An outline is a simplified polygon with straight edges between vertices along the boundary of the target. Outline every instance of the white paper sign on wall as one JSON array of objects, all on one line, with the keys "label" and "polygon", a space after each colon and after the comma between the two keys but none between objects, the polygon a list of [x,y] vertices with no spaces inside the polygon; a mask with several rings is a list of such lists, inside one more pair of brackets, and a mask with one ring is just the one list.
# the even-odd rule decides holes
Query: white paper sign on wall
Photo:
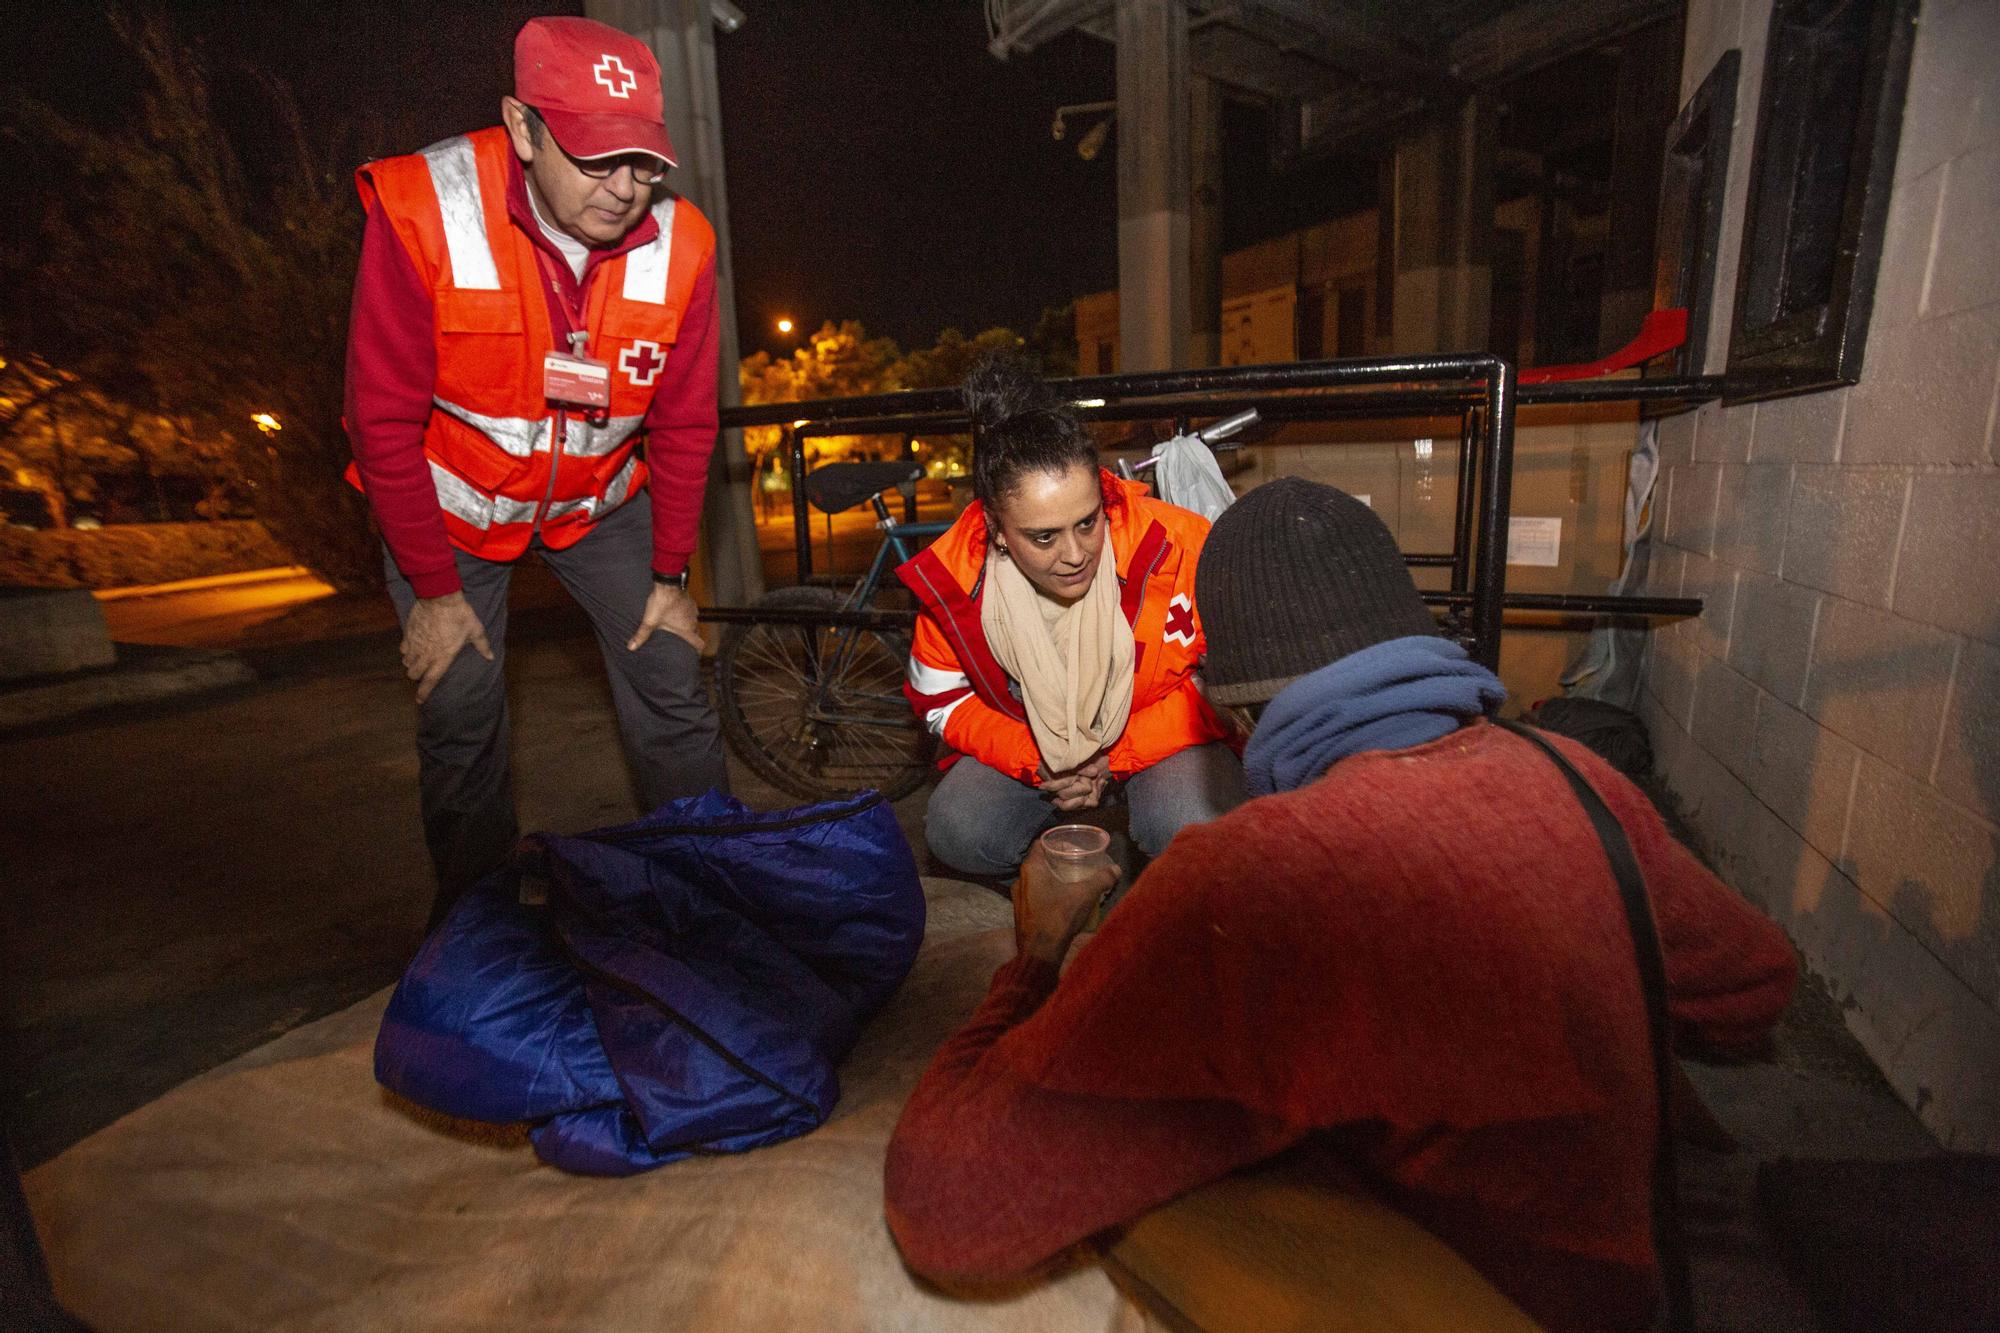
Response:
[{"label": "white paper sign on wall", "polygon": [[1372,509],[1372,498],[1371,494],[1356,494],[1353,498],[1357,499],[1365,505],[1369,505]]},{"label": "white paper sign on wall", "polygon": [[1558,517],[1511,517],[1509,527],[1507,561],[1509,565],[1545,567],[1559,566],[1562,520]]}]

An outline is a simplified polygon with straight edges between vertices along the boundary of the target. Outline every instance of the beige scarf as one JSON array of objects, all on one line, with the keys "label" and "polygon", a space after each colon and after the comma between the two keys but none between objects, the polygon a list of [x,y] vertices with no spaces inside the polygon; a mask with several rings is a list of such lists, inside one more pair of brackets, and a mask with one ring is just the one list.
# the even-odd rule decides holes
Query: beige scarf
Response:
[{"label": "beige scarf", "polygon": [[1014,562],[989,549],[980,617],[984,634],[999,664],[1019,683],[1029,724],[1047,770],[1059,774],[1085,763],[1123,733],[1133,698],[1135,652],[1132,632],[1121,611],[1112,543],[1105,541],[1097,573],[1084,597],[1066,608],[1039,592]]}]

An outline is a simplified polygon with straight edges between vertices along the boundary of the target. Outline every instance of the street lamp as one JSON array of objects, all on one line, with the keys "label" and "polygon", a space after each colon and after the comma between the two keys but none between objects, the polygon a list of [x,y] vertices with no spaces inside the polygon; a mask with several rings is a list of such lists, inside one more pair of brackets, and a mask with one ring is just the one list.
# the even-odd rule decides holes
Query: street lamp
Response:
[{"label": "street lamp", "polygon": [[788,317],[782,317],[777,320],[776,325],[777,331],[781,334],[789,334],[793,331],[794,325],[793,321]]},{"label": "street lamp", "polygon": [[268,435],[275,434],[282,429],[281,423],[273,414],[266,412],[252,414],[251,419],[260,431]]}]

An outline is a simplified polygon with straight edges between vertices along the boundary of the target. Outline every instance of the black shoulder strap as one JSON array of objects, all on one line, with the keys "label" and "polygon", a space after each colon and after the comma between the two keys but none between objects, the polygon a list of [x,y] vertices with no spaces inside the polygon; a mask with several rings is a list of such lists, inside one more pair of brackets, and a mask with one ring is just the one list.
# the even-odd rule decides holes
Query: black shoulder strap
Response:
[{"label": "black shoulder strap", "polygon": [[1692,1329],[1691,1277],[1680,1230],[1671,1105],[1674,1070],[1663,955],[1641,868],[1621,826],[1604,801],[1562,753],[1530,727],[1497,718],[1496,723],[1540,748],[1564,775],[1597,834],[1615,876],[1633,944],[1646,1007],[1658,1102],[1658,1130],[1653,1171],[1652,1217],[1655,1246],[1661,1268],[1667,1327],[1677,1333]]}]

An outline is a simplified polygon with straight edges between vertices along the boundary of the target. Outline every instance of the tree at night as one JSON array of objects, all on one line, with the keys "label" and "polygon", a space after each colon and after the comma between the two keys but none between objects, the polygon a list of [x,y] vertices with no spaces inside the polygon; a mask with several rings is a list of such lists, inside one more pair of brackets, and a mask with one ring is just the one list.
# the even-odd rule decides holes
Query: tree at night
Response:
[{"label": "tree at night", "polygon": [[[744,403],[754,405],[924,389],[949,388],[960,384],[981,356],[994,352],[1022,352],[1050,378],[1074,374],[1073,308],[1066,306],[1046,310],[1028,339],[1006,327],[994,327],[969,337],[957,328],[946,328],[931,347],[902,352],[891,337],[871,337],[860,321],[827,322],[789,356],[775,357],[763,350],[741,360],[739,375]],[[782,437],[779,427],[746,429],[744,446],[759,469]],[[814,437],[815,454],[838,456],[854,448],[857,437]],[[965,452],[970,440],[957,437],[936,437],[946,451]]]},{"label": "tree at night", "polygon": [[[98,126],[40,103],[16,99],[6,107],[10,155],[33,188],[14,224],[25,239],[0,256],[0,274],[17,297],[0,310],[0,344],[7,356],[47,367],[63,398],[99,405],[96,413],[177,426],[184,451],[214,441],[253,490],[256,512],[280,542],[332,583],[352,589],[380,581],[363,504],[339,478],[350,453],[340,424],[346,310],[360,231],[346,173],[313,148],[285,85],[257,71],[231,71],[229,86],[245,103],[230,117],[218,116],[208,70],[157,20],[115,20],[144,75],[136,115],[114,126]],[[244,151],[251,138],[264,152]]]},{"label": "tree at night", "polygon": [[191,425],[109,399],[81,379],[22,358],[0,359],[0,480],[11,495],[34,497],[39,513],[9,502],[7,519],[63,529],[85,515],[113,521],[228,516],[248,493],[251,479],[242,473],[242,451],[231,439],[201,436]]}]

